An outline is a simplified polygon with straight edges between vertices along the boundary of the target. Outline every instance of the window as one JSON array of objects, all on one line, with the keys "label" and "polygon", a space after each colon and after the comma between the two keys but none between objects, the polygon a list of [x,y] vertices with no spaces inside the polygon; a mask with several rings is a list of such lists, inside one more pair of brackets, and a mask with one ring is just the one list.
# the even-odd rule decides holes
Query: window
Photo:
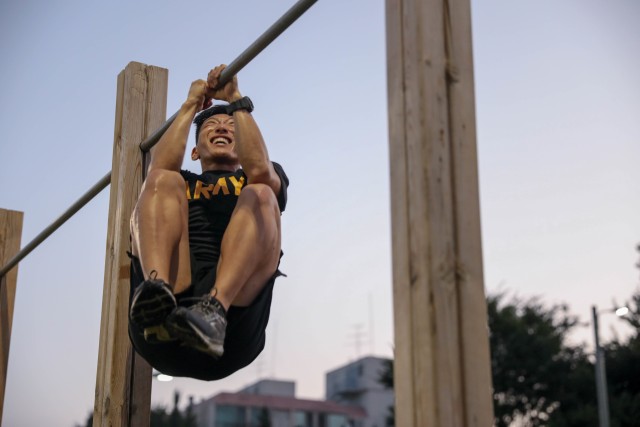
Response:
[{"label": "window", "polygon": [[312,414],[308,412],[300,411],[295,411],[293,414],[293,427],[313,427],[312,418]]},{"label": "window", "polygon": [[271,427],[271,417],[268,408],[264,407],[251,407],[250,410],[250,422],[249,427]]},{"label": "window", "polygon": [[245,408],[240,406],[222,405],[216,407],[215,427],[245,427]]},{"label": "window", "polygon": [[328,414],[327,419],[327,423],[326,427],[349,427],[349,423],[347,419],[344,415],[332,414]]}]

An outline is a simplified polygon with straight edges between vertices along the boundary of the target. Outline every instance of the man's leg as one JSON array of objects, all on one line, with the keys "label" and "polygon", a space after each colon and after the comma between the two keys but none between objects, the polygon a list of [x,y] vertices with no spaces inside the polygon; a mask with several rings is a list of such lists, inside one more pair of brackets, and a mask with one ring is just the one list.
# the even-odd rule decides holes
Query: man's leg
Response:
[{"label": "man's leg", "polygon": [[166,170],[153,170],[148,176],[145,181],[131,220],[132,249],[133,255],[139,258],[146,279],[154,272],[154,278],[161,279],[170,285],[175,293],[181,292],[189,286],[191,279],[188,233],[188,209],[183,178],[179,173]]},{"label": "man's leg", "polygon": [[165,327],[166,320],[176,307],[176,300],[173,294],[184,290],[190,283],[190,262],[188,240],[188,213],[187,202],[184,191],[184,181],[179,173],[165,170],[155,170],[150,173],[145,182],[131,220],[132,252],[139,259],[145,280],[137,286],[132,299],[130,311],[130,321],[143,329],[145,340],[149,342],[167,341],[173,339]]},{"label": "man's leg", "polygon": [[170,323],[175,328],[173,332],[193,347],[214,357],[222,356],[224,350],[223,345],[226,332],[226,312],[230,305],[243,306],[250,305],[276,271],[280,256],[280,213],[275,195],[269,186],[259,184],[253,184],[243,188],[222,241],[221,254],[218,264],[216,281],[210,295],[188,309],[178,306]]},{"label": "man's leg", "polygon": [[252,184],[243,189],[222,241],[220,260],[218,264],[215,287],[212,293],[227,310],[230,305],[249,306],[275,272],[280,258],[281,241],[280,220],[280,212],[276,198],[270,187],[262,184]]}]

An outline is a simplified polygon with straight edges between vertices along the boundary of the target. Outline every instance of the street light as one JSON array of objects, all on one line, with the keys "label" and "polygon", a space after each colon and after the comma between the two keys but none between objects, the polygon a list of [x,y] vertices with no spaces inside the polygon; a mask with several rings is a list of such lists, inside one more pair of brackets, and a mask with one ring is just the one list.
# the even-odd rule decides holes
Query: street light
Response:
[{"label": "street light", "polygon": [[162,373],[154,369],[152,373],[153,378],[154,378],[161,382],[165,382],[172,381],[173,379],[173,377]]},{"label": "street light", "polygon": [[609,310],[604,310],[599,313],[595,305],[592,305],[592,314],[595,343],[595,354],[596,358],[595,367],[595,373],[597,393],[599,424],[600,427],[609,427],[609,412],[607,386],[605,364],[604,351],[601,347],[599,341],[599,337],[598,314],[610,313],[614,313],[618,316],[624,316],[630,310],[626,307],[620,307]]}]

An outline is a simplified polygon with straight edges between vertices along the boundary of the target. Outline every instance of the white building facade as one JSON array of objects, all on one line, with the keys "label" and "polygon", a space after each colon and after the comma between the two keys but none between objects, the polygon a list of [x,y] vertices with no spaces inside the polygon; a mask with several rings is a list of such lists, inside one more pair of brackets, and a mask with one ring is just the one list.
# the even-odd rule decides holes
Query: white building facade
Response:
[{"label": "white building facade", "polygon": [[386,389],[380,382],[381,375],[387,367],[388,359],[378,357],[368,356],[326,373],[326,400],[361,408],[365,411],[366,417],[357,423],[357,427],[386,427],[391,408],[394,404],[394,390]]}]

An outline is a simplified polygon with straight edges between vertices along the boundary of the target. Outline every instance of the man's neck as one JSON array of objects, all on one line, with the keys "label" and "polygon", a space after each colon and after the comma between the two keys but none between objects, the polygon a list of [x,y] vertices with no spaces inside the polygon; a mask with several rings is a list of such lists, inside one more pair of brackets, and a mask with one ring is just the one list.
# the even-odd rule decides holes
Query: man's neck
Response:
[{"label": "man's neck", "polygon": [[240,168],[240,164],[231,164],[223,162],[205,162],[201,161],[201,168],[203,172],[210,171],[225,171],[234,172]]}]

